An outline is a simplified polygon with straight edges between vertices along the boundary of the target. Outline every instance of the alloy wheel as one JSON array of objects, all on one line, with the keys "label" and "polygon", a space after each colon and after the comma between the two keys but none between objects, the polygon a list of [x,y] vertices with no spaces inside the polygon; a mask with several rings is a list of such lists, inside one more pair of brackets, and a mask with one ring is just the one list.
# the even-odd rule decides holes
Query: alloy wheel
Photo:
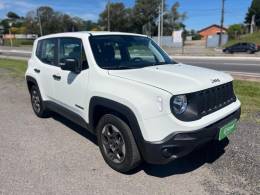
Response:
[{"label": "alloy wheel", "polygon": [[125,142],[123,137],[121,133],[118,129],[118,128],[111,124],[107,124],[102,128],[101,140],[105,155],[113,162],[118,164],[123,162],[125,158],[126,151]]},{"label": "alloy wheel", "polygon": [[32,104],[33,108],[36,113],[39,113],[41,109],[41,100],[39,94],[36,89],[33,89],[32,92],[31,97],[32,95]]}]

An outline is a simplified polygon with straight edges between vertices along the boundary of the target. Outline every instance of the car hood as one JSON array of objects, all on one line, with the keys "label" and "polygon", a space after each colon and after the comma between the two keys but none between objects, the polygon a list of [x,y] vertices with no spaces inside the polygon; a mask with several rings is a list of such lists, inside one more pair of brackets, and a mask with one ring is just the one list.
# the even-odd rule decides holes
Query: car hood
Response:
[{"label": "car hood", "polygon": [[154,66],[147,67],[138,69],[116,70],[109,70],[110,75],[130,80],[152,86],[156,87],[169,92],[175,95],[180,94],[184,94],[202,90],[209,88],[229,82],[234,79],[228,74],[221,72],[209,69],[192,66],[179,63],[180,64],[173,64]]}]

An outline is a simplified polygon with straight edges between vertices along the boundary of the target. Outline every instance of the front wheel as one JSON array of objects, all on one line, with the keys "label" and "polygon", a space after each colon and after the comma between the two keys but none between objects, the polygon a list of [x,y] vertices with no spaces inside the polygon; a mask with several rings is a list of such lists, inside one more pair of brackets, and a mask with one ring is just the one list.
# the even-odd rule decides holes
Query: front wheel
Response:
[{"label": "front wheel", "polygon": [[122,120],[118,117],[114,115],[110,114],[105,114],[100,120],[97,127],[97,132],[98,144],[103,157],[107,164],[112,168],[117,171],[125,173],[137,167],[141,161],[140,153],[139,152],[133,136],[131,131],[128,125]]}]

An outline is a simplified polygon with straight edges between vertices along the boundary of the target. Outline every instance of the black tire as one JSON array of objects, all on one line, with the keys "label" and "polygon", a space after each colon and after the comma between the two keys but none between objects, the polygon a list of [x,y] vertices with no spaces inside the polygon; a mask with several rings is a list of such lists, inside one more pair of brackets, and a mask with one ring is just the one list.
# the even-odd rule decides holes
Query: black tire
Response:
[{"label": "black tire", "polygon": [[32,107],[34,112],[38,117],[43,118],[49,117],[49,112],[47,108],[46,107],[46,106],[42,100],[42,98],[39,90],[37,86],[33,85],[30,89],[31,101]]},{"label": "black tire", "polygon": [[224,53],[227,54],[232,54],[233,52],[229,50],[225,50]]},{"label": "black tire", "polygon": [[250,54],[254,53],[250,50],[247,50],[246,53]]},{"label": "black tire", "polygon": [[[102,155],[107,164],[113,169],[119,172],[125,173],[130,171],[137,167],[141,162],[141,157],[130,128],[125,122],[118,117],[114,115],[110,114],[105,114],[100,120],[98,124],[96,129],[99,147]],[[111,141],[113,138],[107,140],[105,131],[114,131],[109,135],[116,134],[117,137],[121,137],[119,143],[115,141]],[[122,142],[124,144],[125,154],[121,151],[121,154],[119,155],[120,152],[116,152],[124,149],[117,149],[122,146]],[[115,128],[115,130],[106,130],[106,128]],[[116,146],[112,146],[114,142]],[[110,140],[110,144],[109,141]]]}]

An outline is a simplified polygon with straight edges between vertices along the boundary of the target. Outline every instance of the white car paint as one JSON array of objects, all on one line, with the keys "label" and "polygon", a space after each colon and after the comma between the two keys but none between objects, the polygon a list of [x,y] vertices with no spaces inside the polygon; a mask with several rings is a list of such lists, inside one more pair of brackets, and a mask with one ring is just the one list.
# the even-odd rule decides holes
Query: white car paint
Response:
[{"label": "white car paint", "polygon": [[[128,70],[106,70],[99,67],[96,62],[91,49],[89,41],[89,36],[104,35],[134,35],[129,33],[105,32],[79,32],[75,33],[63,33],[45,36],[36,40],[34,44],[34,49],[26,72],[26,76],[32,76],[38,81],[43,100],[49,100],[61,105],[79,114],[88,124],[89,120],[89,104],[91,97],[98,96],[113,100],[126,106],[133,111],[138,121],[143,136],[146,141],[158,141],[162,140],[170,134],[177,131],[194,131],[205,127],[227,116],[239,108],[240,104],[239,100],[221,109],[198,120],[190,122],[183,122],[174,117],[170,109],[170,100],[173,95],[189,93],[209,88],[232,81],[232,77],[228,74],[208,69],[200,68],[182,64],[163,65],[159,66]],[[54,67],[45,68],[47,65],[38,60],[35,54],[35,48],[39,40],[49,38],[56,38],[58,37],[76,37],[81,39],[86,52],[89,68],[83,71],[78,75],[61,70],[59,67]],[[61,76],[62,80],[58,83],[51,78],[53,73]],[[41,67],[43,75],[39,76],[33,71],[35,67]],[[84,110],[74,107],[76,103],[85,109]],[[221,82],[211,83],[213,79],[219,79]],[[75,80],[69,85],[71,79]]]},{"label": "white car paint", "polygon": [[[120,71],[116,70],[110,70],[108,74],[115,76],[128,79],[160,88],[166,90],[174,95],[183,94],[189,93],[205,89],[212,87],[232,81],[232,77],[228,74],[208,69],[204,68],[201,68],[189,65],[181,64],[171,64],[169,65],[163,65],[151,67],[141,68],[143,69],[123,70]],[[212,84],[212,80],[219,77],[220,82],[215,82],[217,83]]]}]

